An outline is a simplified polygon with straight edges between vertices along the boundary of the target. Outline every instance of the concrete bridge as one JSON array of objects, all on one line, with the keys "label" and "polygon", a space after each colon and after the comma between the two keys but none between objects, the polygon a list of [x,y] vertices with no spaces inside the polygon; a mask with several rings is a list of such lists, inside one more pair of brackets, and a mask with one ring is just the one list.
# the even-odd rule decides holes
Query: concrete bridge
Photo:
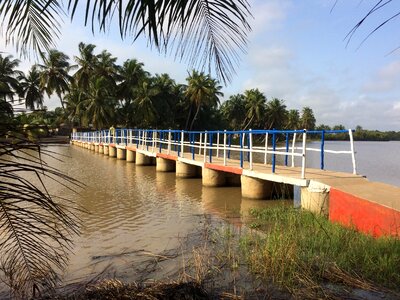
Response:
[{"label": "concrete bridge", "polygon": [[[330,220],[349,226],[354,226],[360,230],[375,235],[400,235],[400,188],[380,183],[371,182],[356,172],[356,162],[352,130],[317,131],[295,130],[288,131],[274,130],[224,131],[189,131],[167,130],[116,129],[87,132],[72,132],[71,143],[111,157],[140,165],[155,165],[158,172],[176,172],[176,176],[181,178],[202,177],[202,185],[213,187],[228,186],[240,186],[243,197],[257,199],[271,199],[285,197],[293,197],[295,206],[328,216]],[[351,173],[331,171],[325,169],[325,153],[351,157]],[[338,150],[325,149],[325,135],[348,135],[348,143],[343,143],[344,149]],[[320,169],[307,168],[307,152],[318,152],[320,159]]]}]

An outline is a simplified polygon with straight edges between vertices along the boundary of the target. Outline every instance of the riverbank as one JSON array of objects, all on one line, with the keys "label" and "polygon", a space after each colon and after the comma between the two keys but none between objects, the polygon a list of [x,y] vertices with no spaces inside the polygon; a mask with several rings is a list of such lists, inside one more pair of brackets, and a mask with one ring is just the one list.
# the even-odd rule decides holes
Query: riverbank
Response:
[{"label": "riverbank", "polygon": [[[400,240],[389,238],[376,239],[342,227],[310,213],[285,206],[281,207],[251,210],[251,215],[255,218],[247,225],[242,228],[206,215],[202,228],[185,239],[181,247],[173,252],[155,254],[151,256],[157,263],[144,268],[141,281],[126,283],[116,278],[102,277],[84,284],[80,283],[75,291],[63,296],[52,297],[56,299],[266,299],[383,299],[398,299],[400,295]],[[156,273],[175,264],[175,271],[165,278],[154,280]]]}]

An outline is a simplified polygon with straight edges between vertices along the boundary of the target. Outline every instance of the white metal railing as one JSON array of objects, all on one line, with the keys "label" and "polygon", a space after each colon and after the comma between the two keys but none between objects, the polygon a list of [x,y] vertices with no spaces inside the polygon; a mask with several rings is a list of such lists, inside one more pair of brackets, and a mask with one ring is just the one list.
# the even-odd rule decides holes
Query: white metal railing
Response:
[{"label": "white metal railing", "polygon": [[[81,142],[120,146],[134,146],[138,149],[145,150],[153,153],[157,152],[176,153],[178,157],[184,157],[188,154],[192,160],[200,159],[210,163],[216,159],[222,159],[221,163],[226,167],[230,163],[240,164],[241,168],[253,169],[255,163],[267,165],[269,157],[271,161],[272,174],[276,171],[276,156],[284,156],[284,165],[289,167],[289,158],[291,158],[290,167],[296,167],[295,157],[301,158],[301,178],[305,178],[306,173],[307,151],[320,152],[321,169],[325,169],[325,153],[341,155],[351,155],[353,173],[356,174],[356,164],[353,134],[352,130],[313,131],[301,130],[258,130],[236,131],[200,131],[127,129],[123,128],[88,132],[74,132],[71,137],[72,140]],[[325,149],[325,138],[326,134],[349,134],[349,149],[337,150]],[[314,148],[307,144],[307,139],[311,136],[315,142],[316,140],[320,142],[319,148]]]}]

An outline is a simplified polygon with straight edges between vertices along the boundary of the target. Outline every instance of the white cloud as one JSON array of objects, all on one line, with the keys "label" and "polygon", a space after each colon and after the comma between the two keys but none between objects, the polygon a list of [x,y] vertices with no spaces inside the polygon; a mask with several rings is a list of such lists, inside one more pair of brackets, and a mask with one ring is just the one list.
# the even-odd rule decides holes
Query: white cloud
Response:
[{"label": "white cloud", "polygon": [[400,62],[398,59],[397,61],[393,61],[382,67],[373,78],[368,83],[363,86],[363,91],[368,92],[376,93],[381,92],[390,92],[394,90],[399,90],[399,86],[398,83],[400,79]]}]

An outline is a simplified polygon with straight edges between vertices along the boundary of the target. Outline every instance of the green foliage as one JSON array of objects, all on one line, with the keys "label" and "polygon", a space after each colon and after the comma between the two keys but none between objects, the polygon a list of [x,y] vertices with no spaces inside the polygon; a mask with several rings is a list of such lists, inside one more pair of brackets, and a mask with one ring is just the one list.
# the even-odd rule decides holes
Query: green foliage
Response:
[{"label": "green foliage", "polygon": [[250,212],[256,219],[255,224],[266,234],[262,237],[249,235],[242,242],[249,263],[253,271],[267,280],[271,280],[288,287],[298,286],[309,280],[319,283],[336,278],[337,282],[346,284],[347,277],[364,280],[389,288],[398,289],[400,282],[400,240],[394,238],[384,237],[376,239],[372,237],[330,222],[326,218],[307,212],[288,207],[279,207],[260,210],[255,209]]}]

